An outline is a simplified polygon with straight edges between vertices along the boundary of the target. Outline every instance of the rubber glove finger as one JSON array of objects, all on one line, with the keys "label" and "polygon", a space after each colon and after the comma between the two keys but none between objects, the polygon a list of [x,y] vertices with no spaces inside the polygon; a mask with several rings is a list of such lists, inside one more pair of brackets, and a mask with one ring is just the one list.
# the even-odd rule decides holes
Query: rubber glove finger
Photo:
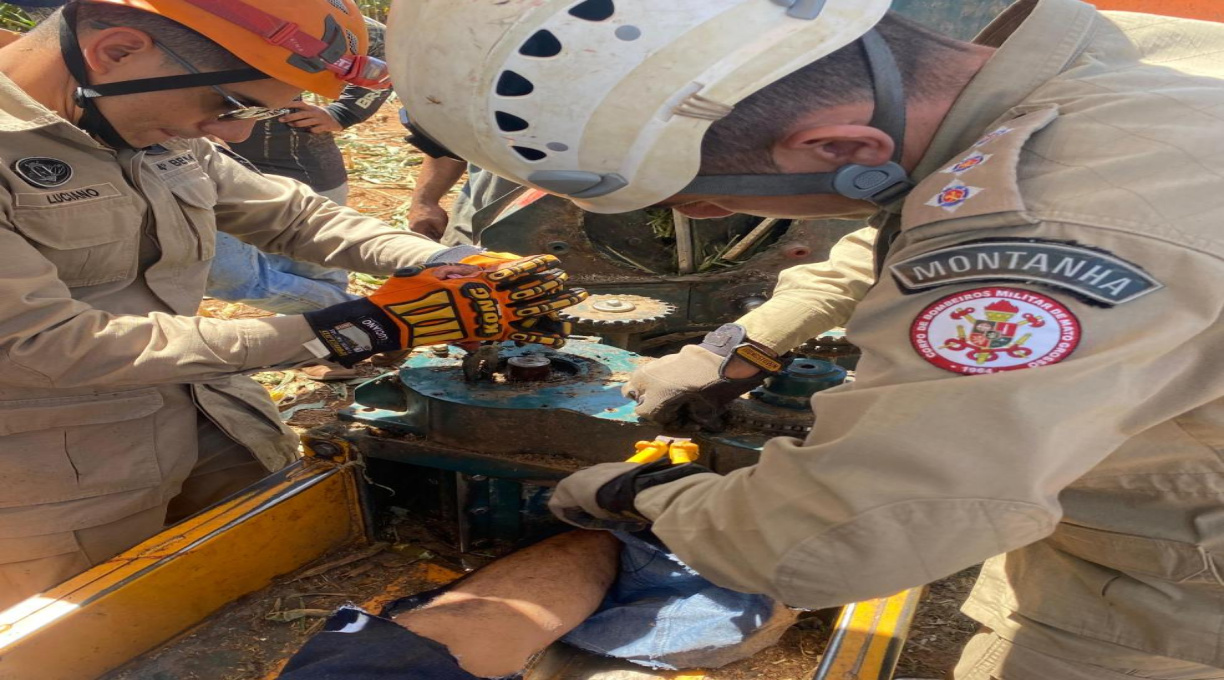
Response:
[{"label": "rubber glove finger", "polygon": [[549,298],[530,306],[514,308],[516,313],[519,317],[527,317],[544,316],[557,311],[580,304],[590,296],[586,289],[574,288]]},{"label": "rubber glove finger", "polygon": [[524,301],[546,296],[563,289],[565,278],[558,278],[545,281],[536,285],[526,288],[520,288],[511,293],[510,298],[514,301]]},{"label": "rubber glove finger", "polygon": [[518,332],[511,335],[510,339],[516,342],[521,343],[537,344],[549,347],[554,349],[558,349],[565,346],[566,342],[565,338],[559,335],[530,332]]},{"label": "rubber glove finger", "polygon": [[561,263],[556,257],[549,255],[537,255],[508,265],[487,274],[489,280],[495,282],[508,282],[529,275],[541,273],[558,267]]}]

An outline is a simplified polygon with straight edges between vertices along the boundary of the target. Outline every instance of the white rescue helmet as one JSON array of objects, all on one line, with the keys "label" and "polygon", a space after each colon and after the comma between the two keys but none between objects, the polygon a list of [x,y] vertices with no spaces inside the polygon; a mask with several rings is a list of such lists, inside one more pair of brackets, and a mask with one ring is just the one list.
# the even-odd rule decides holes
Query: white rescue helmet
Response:
[{"label": "white rescue helmet", "polygon": [[[625,212],[656,204],[691,187],[700,169],[702,140],[708,128],[749,95],[871,33],[889,9],[892,0],[463,0],[396,0],[389,22],[388,60],[395,88],[417,133],[465,160],[508,179],[568,197],[584,209],[600,213]],[[900,87],[895,65],[885,44],[893,84]],[[801,190],[750,193],[810,193]]]}]

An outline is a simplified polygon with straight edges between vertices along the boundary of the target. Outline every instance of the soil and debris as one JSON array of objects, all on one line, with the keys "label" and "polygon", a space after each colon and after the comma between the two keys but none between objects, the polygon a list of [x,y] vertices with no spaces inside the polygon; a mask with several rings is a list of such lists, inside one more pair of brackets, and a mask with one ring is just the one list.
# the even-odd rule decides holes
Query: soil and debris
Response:
[{"label": "soil and debris", "polygon": [[960,612],[960,606],[968,596],[981,567],[974,567],[932,584],[922,602],[901,660],[896,677],[903,677],[936,679],[943,678],[954,667],[962,649],[977,630],[979,624]]},{"label": "soil and debris", "polygon": [[423,524],[405,522],[387,534],[387,539],[370,546],[360,546],[333,553],[291,575],[282,577],[266,588],[229,604],[201,625],[129,665],[106,676],[101,680],[256,680],[275,677],[284,662],[316,631],[336,608],[351,604],[362,605],[374,611],[395,599],[437,587],[487,560],[466,555],[461,561],[447,545],[433,538]]},{"label": "soil and debris", "polygon": [[[271,586],[228,605],[199,626],[157,650],[108,675],[101,680],[272,680],[286,661],[317,630],[337,607],[356,604],[375,612],[396,599],[433,588],[492,561],[505,549],[463,554],[436,538],[427,523],[397,512],[374,545],[347,548],[324,557],[293,574],[277,579]],[[968,571],[934,585],[917,620],[897,677],[940,678],[954,662],[963,643],[973,633],[973,624],[956,610],[974,574]],[[830,636],[834,612],[806,612],[776,646],[743,661],[706,673],[708,680],[808,680],[819,665]],[[616,668],[637,668],[618,662]]]},{"label": "soil and debris", "polygon": [[[298,575],[282,579],[266,589],[234,603],[200,627],[131,668],[111,674],[106,680],[249,680],[275,677],[279,664],[321,625],[327,612],[343,604],[368,602],[380,595],[395,597],[434,587],[439,574],[449,567],[458,575],[492,556],[455,555],[449,546],[430,537],[425,529],[401,523],[386,543],[328,556]],[[397,107],[392,101],[371,121],[340,136],[351,178],[351,207],[403,228],[422,156],[402,144],[403,132],[393,114]],[[976,568],[933,584],[918,615],[896,677],[941,678],[955,663],[961,649],[977,625],[958,611],[976,575]],[[358,366],[359,377],[346,382],[320,383],[292,370],[256,374],[255,379],[267,387],[291,427],[300,433],[336,421],[335,411],[352,403],[352,387],[387,370],[364,364]],[[829,634],[829,621],[813,614],[787,633],[779,646],[708,676],[716,680],[808,680],[817,668]],[[251,318],[269,315],[261,310],[216,300],[205,300],[200,314],[217,318]],[[581,464],[575,459],[527,454],[517,459],[564,469],[577,469]],[[350,290],[356,294],[370,294],[383,280],[356,273],[350,277]],[[604,379],[617,380],[628,376],[616,375]]]}]

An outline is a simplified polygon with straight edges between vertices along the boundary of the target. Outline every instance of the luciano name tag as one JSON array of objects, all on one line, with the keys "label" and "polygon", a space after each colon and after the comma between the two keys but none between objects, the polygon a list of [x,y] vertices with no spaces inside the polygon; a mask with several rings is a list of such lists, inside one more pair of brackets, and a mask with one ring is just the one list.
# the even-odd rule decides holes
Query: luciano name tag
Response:
[{"label": "luciano name tag", "polygon": [[1013,281],[1039,283],[1066,290],[1107,306],[1113,306],[1132,301],[1163,288],[1163,284],[1135,265],[1104,251],[1073,244],[1036,240],[990,240],[969,243],[928,253],[893,264],[889,267],[898,284],[906,291],[917,292],[946,285],[990,281]]},{"label": "luciano name tag", "polygon": [[52,208],[85,203],[122,196],[116,187],[110,183],[102,183],[78,188],[36,193],[19,193],[15,195],[17,207],[26,208]]}]

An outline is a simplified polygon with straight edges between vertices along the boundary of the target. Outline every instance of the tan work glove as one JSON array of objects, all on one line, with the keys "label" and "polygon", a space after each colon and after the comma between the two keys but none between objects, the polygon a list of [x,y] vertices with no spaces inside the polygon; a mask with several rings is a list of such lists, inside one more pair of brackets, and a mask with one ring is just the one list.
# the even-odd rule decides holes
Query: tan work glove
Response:
[{"label": "tan work glove", "polygon": [[[679,353],[651,362],[634,372],[622,390],[624,395],[639,402],[635,412],[639,417],[664,425],[671,429],[705,429],[715,431],[723,429],[723,412],[732,401],[762,384],[767,377],[781,370],[782,364],[773,352],[749,341],[743,328],[735,324],[728,324],[707,335],[702,344],[686,346]],[[727,366],[736,357],[760,369],[752,378],[727,378]]]},{"label": "tan work glove", "polygon": [[675,465],[670,460],[664,459],[644,465],[635,463],[605,463],[576,472],[560,482],[549,501],[549,509],[561,520],[584,529],[622,531],[642,531],[651,522],[638,512],[635,505],[636,496],[644,490],[697,474],[712,473],[707,467],[693,463]]}]

